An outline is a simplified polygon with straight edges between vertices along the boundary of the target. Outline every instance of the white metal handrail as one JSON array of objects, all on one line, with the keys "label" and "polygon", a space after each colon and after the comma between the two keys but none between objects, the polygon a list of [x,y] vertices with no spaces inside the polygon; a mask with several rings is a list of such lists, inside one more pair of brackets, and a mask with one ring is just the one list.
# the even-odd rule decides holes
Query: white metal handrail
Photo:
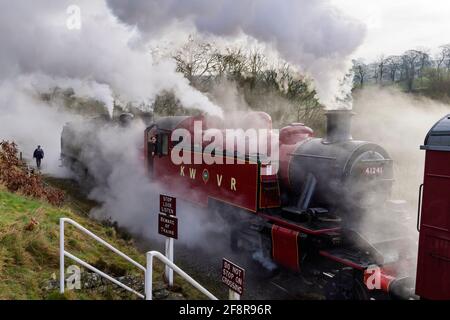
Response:
[{"label": "white metal handrail", "polygon": [[153,258],[155,257],[168,266],[172,269],[193,286],[205,295],[212,300],[219,300],[205,288],[187,274],[181,269],[168,259],[164,255],[157,251],[151,251],[147,253],[147,269],[145,279],[145,284],[146,300],[152,300],[153,273]]},{"label": "white metal handrail", "polygon": [[64,257],[66,256],[71,259],[78,263],[112,282],[144,299],[145,296],[126,285],[108,275],[70,253],[65,251],[64,242],[64,227],[66,222],[72,225],[95,240],[99,242],[112,251],[134,265],[138,268],[145,272],[146,272],[146,268],[108,243],[73,220],[68,218],[60,218],[60,293],[63,294],[65,289],[65,272]]},{"label": "white metal handrail", "polygon": [[[153,251],[147,252],[147,269],[143,266],[108,243],[96,235],[73,220],[68,218],[60,218],[60,291],[63,295],[65,287],[65,271],[64,258],[65,256],[123,288],[135,294],[141,298],[149,300],[152,300],[153,274],[153,258],[155,257],[177,273],[189,283],[212,300],[218,300],[216,297],[161,253],[157,251]],[[115,279],[65,250],[64,231],[65,221],[84,233],[88,235],[105,246],[112,251],[145,272],[145,296]]]}]

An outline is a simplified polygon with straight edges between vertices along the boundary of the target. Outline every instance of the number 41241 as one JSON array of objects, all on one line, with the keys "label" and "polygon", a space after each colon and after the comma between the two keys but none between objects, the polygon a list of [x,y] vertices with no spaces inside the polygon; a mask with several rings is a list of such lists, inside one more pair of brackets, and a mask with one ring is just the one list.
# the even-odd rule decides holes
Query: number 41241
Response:
[{"label": "number 41241", "polygon": [[367,167],[364,172],[367,175],[379,175],[383,174],[383,167]]}]

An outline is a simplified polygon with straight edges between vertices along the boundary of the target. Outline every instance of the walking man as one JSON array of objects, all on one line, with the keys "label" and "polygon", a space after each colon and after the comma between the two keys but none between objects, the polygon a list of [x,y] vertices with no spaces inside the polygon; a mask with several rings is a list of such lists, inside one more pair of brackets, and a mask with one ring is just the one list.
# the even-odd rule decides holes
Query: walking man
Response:
[{"label": "walking man", "polygon": [[44,157],[44,152],[40,145],[39,145],[35,151],[34,150],[33,158],[37,159],[36,160],[36,164],[38,169],[40,170],[41,164],[41,162]]}]

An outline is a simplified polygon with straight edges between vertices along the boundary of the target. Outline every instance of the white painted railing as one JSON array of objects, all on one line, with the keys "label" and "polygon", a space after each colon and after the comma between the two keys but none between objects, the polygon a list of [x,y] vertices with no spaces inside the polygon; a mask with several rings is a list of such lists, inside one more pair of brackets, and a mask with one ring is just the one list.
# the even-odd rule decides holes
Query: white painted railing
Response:
[{"label": "white painted railing", "polygon": [[109,280],[119,286],[133,293],[143,299],[145,298],[145,296],[108,275],[70,253],[65,250],[64,231],[64,227],[66,222],[72,225],[95,240],[99,242],[112,251],[134,265],[146,273],[146,268],[105,241],[73,220],[68,218],[60,218],[60,293],[64,294],[65,286],[65,271],[64,258],[65,256],[71,259],[90,270]]},{"label": "white painted railing", "polygon": [[[135,294],[143,299],[152,300],[153,274],[153,261],[155,257],[178,274],[189,283],[212,300],[217,300],[217,298],[181,269],[162,254],[160,252],[154,251],[147,252],[147,268],[146,268],[105,241],[73,220],[68,218],[60,218],[60,291],[63,295],[65,288],[65,257],[68,257],[86,268],[109,280],[119,286]],[[65,250],[65,241],[64,228],[66,222],[72,225],[95,240],[99,242],[112,251],[134,265],[141,270],[145,272],[145,296],[89,264]]]},{"label": "white painted railing", "polygon": [[149,294],[145,295],[147,300],[152,300],[152,294],[153,272],[153,259],[156,258],[165,264],[169,266],[169,267],[202,293],[212,300],[218,300],[217,298],[181,269],[168,259],[164,255],[157,251],[151,251],[147,253],[147,270],[145,280],[145,291]]}]

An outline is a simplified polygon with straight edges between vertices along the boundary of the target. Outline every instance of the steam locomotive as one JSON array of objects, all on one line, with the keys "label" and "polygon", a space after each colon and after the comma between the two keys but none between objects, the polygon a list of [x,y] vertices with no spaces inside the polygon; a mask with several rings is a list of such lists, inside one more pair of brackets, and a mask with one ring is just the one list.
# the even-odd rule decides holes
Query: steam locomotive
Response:
[{"label": "steam locomotive", "polygon": [[[390,199],[394,180],[393,161],[383,147],[371,142],[354,140],[351,135],[352,111],[327,111],[327,131],[323,138],[316,138],[312,129],[300,123],[293,123],[277,131],[273,130],[270,116],[262,112],[253,112],[242,117],[238,127],[244,130],[255,127],[268,133],[267,141],[278,141],[279,157],[272,157],[271,145],[250,152],[249,148],[239,149],[238,144],[249,146],[252,138],[244,135],[235,137],[231,144],[218,143],[226,140],[227,125],[220,119],[207,116],[180,116],[164,117],[152,122],[145,130],[143,143],[144,165],[150,179],[157,182],[169,194],[216,212],[232,226],[230,245],[233,250],[250,256],[270,270],[287,269],[295,273],[321,275],[326,278],[325,294],[328,299],[355,299],[416,298],[414,286],[417,252],[414,236],[409,227],[403,201]],[[79,158],[83,148],[76,142],[81,140],[68,124],[64,129],[61,142],[64,164],[82,173],[86,170]],[[132,117],[124,114],[119,120],[119,125],[127,125]],[[104,124],[104,119],[97,119],[91,125]],[[209,150],[209,160],[203,155]],[[86,142],[96,137],[85,137]],[[211,161],[212,157],[224,161]],[[210,132],[216,130],[213,139]]]},{"label": "steam locomotive", "polygon": [[[270,116],[261,112],[250,113],[242,124],[257,121],[259,129],[264,129],[272,135],[269,139],[277,139],[279,143],[279,160],[269,157],[271,150],[238,152],[235,148],[239,141],[249,143],[249,137],[237,138],[234,143],[222,148],[209,140],[172,139],[175,132],[182,129],[193,137],[197,134],[204,135],[212,128],[224,128],[220,120],[207,117],[168,117],[157,120],[145,130],[145,151],[146,167],[153,180],[157,181],[173,195],[219,212],[233,227],[230,246],[236,251],[247,252],[258,260],[271,261],[269,268],[281,267],[297,272],[319,271],[328,277],[326,293],[328,299],[361,299],[395,297],[414,297],[414,274],[416,258],[414,240],[410,238],[402,202],[389,199],[393,182],[393,161],[382,147],[374,143],[354,140],[350,134],[352,111],[339,110],[327,112],[327,132],[325,138],[315,138],[312,129],[300,123],[295,123],[281,129],[277,137],[274,133]],[[208,149],[215,155],[231,161],[220,163],[206,163],[199,154]],[[173,154],[182,154],[183,159],[194,159],[197,154],[199,161],[178,162],[173,160]],[[152,137],[157,137],[156,156],[152,144]],[[226,140],[225,130],[221,130],[224,137],[216,140]]]}]

